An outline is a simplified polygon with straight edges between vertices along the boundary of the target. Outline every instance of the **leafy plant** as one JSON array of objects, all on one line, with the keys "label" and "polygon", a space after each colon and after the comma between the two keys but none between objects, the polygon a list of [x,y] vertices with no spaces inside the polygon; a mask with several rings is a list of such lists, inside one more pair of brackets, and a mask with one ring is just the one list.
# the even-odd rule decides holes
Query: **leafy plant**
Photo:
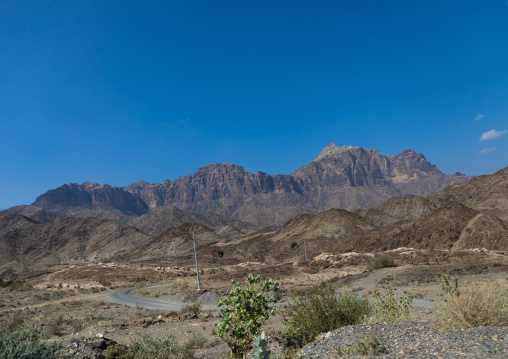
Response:
[{"label": "leafy plant", "polygon": [[52,359],[57,358],[57,354],[60,349],[60,345],[56,344],[48,346],[45,345],[40,342],[40,334],[34,330],[27,330],[24,329],[14,332],[7,337],[0,337],[0,359]]},{"label": "leafy plant", "polygon": [[397,267],[392,257],[386,255],[382,255],[374,258],[368,265],[367,269],[370,271],[386,268],[393,267]]},{"label": "leafy plant", "polygon": [[264,330],[261,334],[254,337],[254,352],[253,359],[269,359],[271,354],[271,353],[268,349],[267,351],[268,343],[265,339],[265,333]]},{"label": "leafy plant", "polygon": [[341,350],[341,355],[372,355],[376,356],[378,355],[387,354],[388,352],[382,340],[376,336],[370,333],[368,333],[361,339],[354,342],[353,345],[348,348]]},{"label": "leafy plant", "polygon": [[460,291],[458,289],[458,281],[457,277],[452,278],[446,275],[444,275],[440,277],[440,286],[443,291],[447,294],[453,296],[458,296],[460,295]]},{"label": "leafy plant", "polygon": [[411,312],[413,300],[413,296],[410,292],[406,291],[398,298],[396,294],[392,291],[390,287],[387,287],[384,295],[377,289],[374,290],[375,301],[373,311],[373,316],[367,321],[380,322],[387,322],[389,323],[411,319]]},{"label": "leafy plant", "polygon": [[297,242],[292,242],[290,246],[292,250],[293,249],[297,247]]},{"label": "leafy plant", "polygon": [[286,309],[283,316],[284,332],[284,336],[287,347],[301,347],[314,340],[317,335],[336,329],[343,326],[361,323],[364,317],[368,316],[371,312],[371,307],[366,299],[356,297],[352,292],[336,293],[330,285],[321,284],[321,285],[313,288],[306,294],[293,293],[292,303]]},{"label": "leafy plant", "polygon": [[255,336],[261,332],[261,328],[263,324],[271,315],[275,313],[276,308],[269,306],[277,301],[273,294],[279,291],[279,282],[268,279],[261,283],[261,279],[260,275],[255,277],[250,273],[245,276],[247,285],[242,288],[238,283],[232,280],[233,288],[228,292],[228,296],[221,298],[218,304],[223,319],[217,325],[217,336],[223,339],[229,347],[234,358],[240,358],[245,357]]}]

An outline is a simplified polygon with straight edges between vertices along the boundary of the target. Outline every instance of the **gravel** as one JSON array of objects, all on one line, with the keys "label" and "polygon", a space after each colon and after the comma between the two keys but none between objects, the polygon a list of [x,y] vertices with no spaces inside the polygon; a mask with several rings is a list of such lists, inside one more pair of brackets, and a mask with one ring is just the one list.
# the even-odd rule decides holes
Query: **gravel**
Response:
[{"label": "gravel", "polygon": [[[427,322],[400,322],[389,324],[364,324],[343,327],[327,334],[325,338],[308,344],[301,350],[306,358],[341,358],[339,348],[349,347],[357,340],[361,339],[365,334],[370,333],[381,339],[388,350],[388,354],[385,354],[371,358],[470,358],[495,359],[508,358],[508,327],[481,327],[470,329],[464,329],[448,333],[440,333]],[[348,356],[348,358],[366,358],[370,356]]]}]

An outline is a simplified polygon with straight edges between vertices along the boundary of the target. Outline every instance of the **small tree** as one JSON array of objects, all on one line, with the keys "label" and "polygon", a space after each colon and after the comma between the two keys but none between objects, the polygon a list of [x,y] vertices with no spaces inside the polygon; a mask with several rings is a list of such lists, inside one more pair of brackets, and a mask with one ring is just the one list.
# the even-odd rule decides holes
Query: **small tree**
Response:
[{"label": "small tree", "polygon": [[255,336],[260,334],[262,325],[271,315],[275,313],[276,308],[269,306],[277,301],[275,294],[279,289],[279,282],[268,279],[262,283],[260,275],[255,277],[251,274],[247,274],[245,278],[247,283],[242,289],[238,283],[231,279],[234,288],[229,291],[228,296],[221,298],[218,304],[222,317],[221,322],[217,324],[217,336],[221,338],[227,343],[230,348],[232,357],[240,359],[245,357]]}]

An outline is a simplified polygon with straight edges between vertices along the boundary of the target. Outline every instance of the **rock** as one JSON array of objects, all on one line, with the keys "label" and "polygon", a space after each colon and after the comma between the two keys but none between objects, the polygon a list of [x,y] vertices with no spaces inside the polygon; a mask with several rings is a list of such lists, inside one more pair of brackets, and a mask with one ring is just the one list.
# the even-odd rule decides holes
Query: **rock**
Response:
[{"label": "rock", "polygon": [[61,353],[61,358],[64,359],[82,358],[85,359],[105,359],[104,353],[109,346],[118,344],[116,342],[107,338],[88,338],[86,339],[77,341],[63,347]]}]

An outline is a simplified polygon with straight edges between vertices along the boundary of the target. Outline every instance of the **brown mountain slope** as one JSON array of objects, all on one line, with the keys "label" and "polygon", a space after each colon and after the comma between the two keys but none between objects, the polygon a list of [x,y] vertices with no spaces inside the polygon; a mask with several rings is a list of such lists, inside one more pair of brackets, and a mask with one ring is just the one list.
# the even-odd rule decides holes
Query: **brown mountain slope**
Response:
[{"label": "brown mountain slope", "polygon": [[57,213],[48,211],[38,207],[34,206],[20,205],[22,206],[18,206],[12,207],[4,211],[0,211],[0,213],[6,213],[14,215],[20,215],[34,220],[40,223],[46,223],[50,222],[54,220],[58,217]]},{"label": "brown mountain slope", "polygon": [[231,218],[213,214],[201,215],[170,206],[159,208],[139,217],[133,217],[129,220],[128,224],[139,229],[144,233],[151,236],[157,236],[171,227],[186,223],[193,223],[209,227],[218,232],[223,234],[226,238],[231,239],[240,237],[254,232],[255,227],[247,223],[231,219]]},{"label": "brown mountain slope", "polygon": [[[305,255],[304,251],[306,247],[309,258],[320,254],[325,251],[332,252],[340,250],[350,236],[357,236],[371,231],[374,227],[355,214],[344,210],[332,209],[315,215],[309,214],[296,216],[277,231],[255,233],[249,236],[226,243],[222,243],[215,246],[225,253],[225,257],[243,260],[274,262],[293,260],[301,260]],[[214,252],[218,249],[209,249]]]},{"label": "brown mountain slope", "polygon": [[195,234],[197,251],[199,252],[202,248],[218,242],[223,242],[227,239],[219,235],[211,229],[201,225],[185,223],[168,229],[156,237],[148,241],[130,255],[143,260],[151,260],[156,263],[162,258],[164,262],[171,261],[173,257],[193,256],[193,241],[191,231],[194,230]]},{"label": "brown mountain slope", "polygon": [[477,177],[466,183],[453,185],[440,192],[433,195],[429,196],[429,200],[437,204],[444,203],[448,201],[454,201],[459,202],[476,210],[499,218],[508,222],[508,167],[507,167],[493,174]]},{"label": "brown mountain slope", "polygon": [[[200,214],[213,213],[230,217],[262,227],[280,225],[299,213],[315,213],[332,208],[341,208],[351,210],[376,207],[391,197],[412,194],[423,196],[436,192],[451,184],[466,182],[470,177],[443,174],[421,154],[409,149],[397,155],[383,156],[376,150],[332,144],[324,149],[316,159],[287,175],[271,175],[261,172],[254,173],[246,170],[242,167],[227,163],[208,165],[198,169],[196,173],[159,184],[149,184],[140,180],[124,188],[87,183],[66,185],[39,196],[33,205],[49,210],[70,215],[94,215],[124,223],[130,219],[126,216],[139,216],[159,207],[173,206]],[[112,216],[107,217],[109,210]]]},{"label": "brown mountain slope", "polygon": [[377,226],[383,226],[391,224],[401,220],[406,221],[416,220],[423,215],[436,209],[438,206],[428,199],[414,195],[410,195],[402,197],[396,197],[389,199],[375,209],[363,210],[359,210],[354,212],[361,216],[368,222]]},{"label": "brown mountain slope", "polygon": [[495,250],[508,250],[508,237],[507,224],[499,219],[481,213],[456,202],[448,202],[435,210],[411,222],[406,221],[393,224],[358,237],[352,241],[350,246],[356,250],[367,251],[379,249],[392,249],[400,247],[405,247],[439,249],[451,249],[484,248]]},{"label": "brown mountain slope", "polygon": [[128,252],[139,246],[149,238],[135,228],[94,218],[78,218],[58,219],[52,222],[43,224],[18,215],[0,214],[0,266],[11,265],[28,268],[47,267],[71,260],[83,257],[92,258],[98,255],[102,260],[116,254]]}]

